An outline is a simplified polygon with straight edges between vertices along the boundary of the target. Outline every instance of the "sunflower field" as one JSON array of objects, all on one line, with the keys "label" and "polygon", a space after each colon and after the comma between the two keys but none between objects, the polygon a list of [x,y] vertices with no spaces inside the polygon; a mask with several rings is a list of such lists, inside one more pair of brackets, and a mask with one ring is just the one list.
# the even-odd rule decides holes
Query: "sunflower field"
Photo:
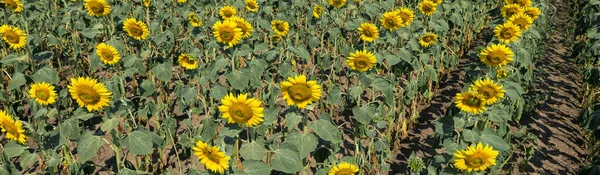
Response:
[{"label": "sunflower field", "polygon": [[[514,174],[534,160],[538,137],[519,122],[530,118],[544,96],[535,94],[537,87],[537,66],[549,49],[545,43],[551,36],[559,9],[548,0],[259,0],[0,0],[0,88],[0,174],[243,174],[252,175],[285,174],[349,175],[354,174]],[[590,94],[598,94],[598,61],[587,60],[586,75]],[[432,142],[429,148],[409,146],[426,142],[413,138],[428,123]],[[595,45],[581,51],[583,56],[597,55],[599,34],[589,35]],[[589,97],[586,113],[590,121],[600,116],[595,110],[594,97]],[[446,95],[439,92],[452,87],[458,91]],[[600,4],[595,1],[585,6],[591,11]],[[584,128],[596,134],[599,124]],[[596,27],[592,21],[579,30]],[[433,114],[428,112],[439,107],[444,112]],[[590,40],[579,39],[581,45],[590,45]]]}]

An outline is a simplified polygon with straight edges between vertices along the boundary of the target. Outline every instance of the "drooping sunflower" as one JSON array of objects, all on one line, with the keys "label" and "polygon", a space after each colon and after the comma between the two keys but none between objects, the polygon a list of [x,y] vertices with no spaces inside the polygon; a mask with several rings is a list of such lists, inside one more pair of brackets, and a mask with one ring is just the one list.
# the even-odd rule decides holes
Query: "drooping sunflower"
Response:
[{"label": "drooping sunflower", "polygon": [[350,55],[346,61],[347,65],[353,70],[359,71],[360,72],[364,72],[369,70],[374,67],[377,63],[376,56],[372,53],[365,50],[361,51],[356,50],[358,51],[355,52],[350,54]]},{"label": "drooping sunflower", "polygon": [[321,16],[323,12],[323,7],[319,5],[315,5],[313,8],[313,9],[312,13],[314,18],[319,19]]},{"label": "drooping sunflower", "polygon": [[528,7],[532,5],[532,1],[530,0],[505,0],[505,4],[517,4],[524,7]]},{"label": "drooping sunflower", "polygon": [[234,45],[238,44],[241,40],[243,36],[242,28],[238,28],[236,22],[235,22],[231,20],[226,20],[224,21],[217,21],[213,26],[213,34],[217,41],[223,43],[223,44],[227,44],[231,47]]},{"label": "drooping sunflower", "polygon": [[13,117],[3,110],[0,110],[0,128],[1,132],[5,132],[6,134],[6,138],[10,140],[14,140],[24,145],[28,136],[26,136],[24,128],[23,130],[23,125],[21,121],[17,119],[13,119]]},{"label": "drooping sunflower", "polygon": [[462,92],[457,94],[454,100],[455,105],[463,111],[474,114],[477,114],[482,112],[486,110],[484,103],[483,103],[485,99],[484,99],[483,95],[479,94],[478,92],[469,90],[470,91]]},{"label": "drooping sunflower", "polygon": [[319,100],[322,94],[322,88],[315,80],[307,81],[305,75],[301,75],[293,77],[288,77],[288,81],[281,82],[281,91],[283,96],[283,100],[286,100],[288,106],[296,105],[299,108],[304,108],[308,105]]},{"label": "drooping sunflower", "polygon": [[332,167],[328,173],[328,175],[354,175],[359,172],[358,166],[357,165],[346,162],[342,162],[337,165]]},{"label": "drooping sunflower", "polygon": [[0,35],[2,35],[3,40],[8,43],[10,48],[15,49],[20,49],[26,46],[27,42],[27,34],[22,30],[16,27],[11,26],[7,25],[2,25],[0,28]]},{"label": "drooping sunflower", "polygon": [[500,41],[508,44],[508,43],[516,41],[521,35],[521,29],[516,25],[512,23],[508,22],[500,25],[497,25],[494,30],[495,35],[499,40]]},{"label": "drooping sunflower", "polygon": [[437,42],[438,39],[438,35],[434,33],[427,33],[420,37],[420,39],[419,42],[421,46],[426,48],[429,47]]},{"label": "drooping sunflower", "polygon": [[150,34],[150,32],[146,24],[141,21],[139,21],[134,18],[129,18],[124,21],[123,26],[123,30],[127,32],[130,37],[132,37],[137,40],[144,40],[148,38]]},{"label": "drooping sunflower", "polygon": [[363,22],[365,23],[362,23],[358,29],[358,30],[361,35],[361,39],[366,42],[371,42],[378,38],[379,36],[379,32],[377,27],[373,24],[368,22]]},{"label": "drooping sunflower", "polygon": [[229,164],[230,156],[227,156],[226,153],[220,150],[219,147],[213,146],[212,147],[200,140],[200,141],[196,142],[196,146],[191,149],[194,151],[194,155],[195,155],[199,158],[201,163],[208,169],[214,172],[221,174],[223,174],[225,170],[229,169]]},{"label": "drooping sunflower", "polygon": [[193,12],[189,14],[187,20],[188,18],[189,23],[194,27],[198,27],[202,26],[202,21],[197,16],[194,12]]},{"label": "drooping sunflower", "polygon": [[504,18],[507,19],[511,17],[516,14],[525,12],[521,5],[515,4],[507,4],[501,9],[501,13]]},{"label": "drooping sunflower", "polygon": [[84,3],[85,1],[84,5],[87,10],[89,15],[92,16],[98,17],[103,16],[110,14],[110,11],[111,7],[106,0],[85,0]]},{"label": "drooping sunflower", "polygon": [[539,16],[541,13],[541,11],[536,7],[527,7],[524,9],[524,13],[530,17],[533,19],[531,20],[536,20]]},{"label": "drooping sunflower", "polygon": [[11,8],[13,12],[21,12],[23,9],[23,4],[19,1],[21,0],[2,0],[0,1],[8,7]]},{"label": "drooping sunflower", "polygon": [[151,2],[151,0],[143,0],[143,3],[145,7],[149,7]]},{"label": "drooping sunflower", "polygon": [[483,95],[483,96],[485,100],[483,101],[484,105],[491,105],[497,102],[499,99],[504,98],[505,93],[506,91],[502,88],[504,87],[496,82],[495,82],[488,78],[482,80],[478,80],[471,85],[471,89],[478,92],[479,94]]},{"label": "drooping sunflower", "polygon": [[238,28],[243,29],[241,30],[243,34],[243,35],[242,39],[249,38],[252,34],[254,31],[254,29],[251,24],[244,19],[236,16],[236,17],[229,18],[228,20],[231,20],[235,22]]},{"label": "drooping sunflower", "polygon": [[197,69],[198,67],[198,63],[196,59],[191,55],[187,54],[181,54],[178,58],[178,62],[183,68],[191,70],[193,69]]},{"label": "drooping sunflower", "polygon": [[401,19],[402,20],[401,27],[406,27],[411,25],[411,24],[414,20],[414,11],[413,11],[407,8],[403,7],[394,11]]},{"label": "drooping sunflower", "polygon": [[497,70],[496,71],[496,78],[500,79],[504,79],[504,78],[508,77],[508,72],[505,68],[501,68]]},{"label": "drooping sunflower", "polygon": [[511,23],[516,25],[523,31],[524,31],[530,28],[530,27],[533,23],[533,19],[529,16],[524,13],[521,13],[514,15],[508,19],[507,23]]},{"label": "drooping sunflower", "polygon": [[232,17],[236,16],[237,12],[237,11],[235,7],[231,6],[227,5],[229,6],[225,6],[221,8],[219,12],[220,16],[224,19],[228,19]]},{"label": "drooping sunflower", "polygon": [[493,149],[493,147],[488,145],[483,146],[482,143],[478,143],[475,147],[470,145],[466,150],[457,150],[454,154],[453,159],[454,157],[454,165],[457,169],[470,172],[475,171],[482,171],[486,170],[490,166],[496,165],[496,157],[498,156],[499,152]]},{"label": "drooping sunflower", "polygon": [[259,8],[259,5],[256,0],[246,0],[245,5],[246,3],[246,9],[249,11],[253,12],[257,12]]},{"label": "drooping sunflower", "polygon": [[32,85],[29,91],[30,98],[34,98],[33,99],[40,104],[45,105],[52,104],[56,102],[57,94],[54,86],[50,84],[45,82],[40,82],[42,83],[36,83]]},{"label": "drooping sunflower", "polygon": [[120,55],[117,49],[110,45],[103,43],[101,43],[96,46],[96,53],[100,58],[103,62],[105,64],[113,65],[117,63],[120,59]]},{"label": "drooping sunflower", "polygon": [[346,4],[347,0],[328,0],[329,4],[329,5],[333,6],[337,8],[341,8],[342,7]]},{"label": "drooping sunflower", "polygon": [[247,98],[248,94],[241,94],[237,97],[230,93],[230,94],[221,99],[222,106],[217,107],[222,114],[222,118],[227,119],[229,123],[235,123],[249,127],[253,127],[258,125],[264,121],[264,109],[265,108],[261,107],[262,102],[255,98]]},{"label": "drooping sunflower", "polygon": [[480,54],[480,59],[485,65],[490,66],[495,68],[499,68],[505,65],[506,65],[513,60],[514,53],[513,52],[510,48],[503,44],[494,44],[492,45],[485,48],[487,49],[482,50]]},{"label": "drooping sunflower", "polygon": [[418,6],[419,10],[421,13],[426,15],[429,16],[433,15],[436,11],[436,6],[433,2],[426,0],[425,1],[421,1]]},{"label": "drooping sunflower", "polygon": [[95,110],[100,110],[108,106],[112,98],[112,92],[108,91],[105,85],[97,80],[87,77],[79,77],[77,78],[71,78],[71,85],[68,85],[68,89],[73,99],[76,100],[79,106],[85,106],[89,112]]},{"label": "drooping sunflower", "polygon": [[395,11],[393,12],[385,12],[381,17],[380,21],[384,28],[385,28],[391,31],[393,30],[397,30],[398,28],[402,27],[403,23],[403,20],[400,15],[396,14],[399,13]]},{"label": "drooping sunflower", "polygon": [[444,1],[442,0],[428,0],[431,1],[433,3],[434,3],[435,6],[441,5],[440,4]]},{"label": "drooping sunflower", "polygon": [[271,23],[272,27],[271,27],[274,32],[279,35],[283,36],[287,35],[290,29],[289,23],[285,21],[279,20],[273,20]]}]

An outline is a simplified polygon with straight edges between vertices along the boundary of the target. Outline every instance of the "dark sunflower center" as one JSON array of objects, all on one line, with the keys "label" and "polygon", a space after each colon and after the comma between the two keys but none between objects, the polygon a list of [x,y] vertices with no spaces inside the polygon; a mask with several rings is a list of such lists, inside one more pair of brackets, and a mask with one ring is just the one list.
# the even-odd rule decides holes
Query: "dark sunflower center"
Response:
[{"label": "dark sunflower center", "polygon": [[10,134],[14,135],[18,137],[19,136],[18,129],[15,125],[15,124],[9,121],[4,121],[4,123],[1,123],[0,124],[2,124],[3,129],[7,130],[6,131],[6,133],[12,133]]},{"label": "dark sunflower center", "polygon": [[4,35],[6,39],[9,43],[17,43],[19,42],[19,38],[20,38],[16,33],[12,32],[7,32],[5,33],[4,34]]},{"label": "dark sunflower center", "polygon": [[86,104],[94,104],[99,103],[101,98],[99,93],[95,91],[92,87],[80,87],[78,93],[79,98]]},{"label": "dark sunflower center", "polygon": [[102,50],[101,53],[103,58],[108,61],[112,61],[114,59],[114,55],[108,50]]},{"label": "dark sunflower center", "polygon": [[196,60],[194,58],[187,56],[186,56],[184,60],[187,64],[195,64]]},{"label": "dark sunflower center", "polygon": [[206,153],[204,154],[209,160],[218,164],[219,162],[220,164],[220,159],[218,155],[218,151],[214,151],[210,148],[205,148],[208,149]]},{"label": "dark sunflower center", "polygon": [[424,6],[423,9],[424,12],[428,13],[432,11],[432,8],[428,6]]},{"label": "dark sunflower center", "polygon": [[518,9],[509,9],[508,11],[507,9],[507,14],[509,17],[512,16],[517,13]]},{"label": "dark sunflower center", "polygon": [[224,14],[226,18],[227,17],[231,17],[232,16],[232,12],[228,10],[225,10]]},{"label": "dark sunflower center", "polygon": [[527,22],[523,19],[520,18],[520,19],[515,20],[514,23],[522,29],[524,29],[524,26],[525,28]]},{"label": "dark sunflower center", "polygon": [[296,84],[298,85],[294,85],[287,90],[289,95],[293,100],[300,101],[305,101],[310,99],[312,94],[312,90],[307,85],[303,84]]},{"label": "dark sunflower center", "polygon": [[337,6],[342,5],[342,4],[341,0],[333,0],[333,4]]},{"label": "dark sunflower center", "polygon": [[432,37],[430,36],[425,36],[424,38],[423,36],[423,41],[429,43],[431,40],[432,42]]},{"label": "dark sunflower center", "polygon": [[36,96],[38,99],[45,100],[49,99],[50,96],[48,90],[44,89],[39,89],[41,90],[36,90]]},{"label": "dark sunflower center", "polygon": [[341,169],[334,174],[338,175],[354,175],[355,173],[350,169]]},{"label": "dark sunflower center", "polygon": [[369,29],[371,28],[365,28],[363,31],[363,35],[364,35],[368,37],[373,37],[373,32]]},{"label": "dark sunflower center", "polygon": [[478,167],[484,164],[484,162],[482,158],[476,155],[472,155],[467,157],[465,163],[470,167]]},{"label": "dark sunflower center", "polygon": [[232,35],[231,31],[222,31],[220,34],[221,38],[226,41],[229,41],[233,40],[233,33]]},{"label": "dark sunflower center", "polygon": [[231,116],[236,121],[248,121],[251,117],[252,119],[253,114],[252,110],[247,104],[243,103],[235,103],[230,107],[229,112]]},{"label": "dark sunflower center", "polygon": [[396,25],[395,24],[394,20],[390,18],[389,17],[386,21],[387,25],[392,26]]},{"label": "dark sunflower center", "polygon": [[496,54],[490,54],[488,57],[488,61],[489,61],[494,64],[498,64],[504,61],[504,57],[502,56],[498,53]]},{"label": "dark sunflower center", "polygon": [[367,68],[369,66],[369,62],[368,58],[367,58],[363,56],[356,58],[355,59],[354,63],[356,67],[361,69],[363,68]]},{"label": "dark sunflower center", "polygon": [[139,25],[135,24],[133,25],[131,25],[129,29],[133,36],[141,36],[143,33],[142,29]]},{"label": "dark sunflower center", "polygon": [[474,97],[468,97],[470,98],[466,99],[466,104],[470,106],[480,106],[481,102],[478,98]]},{"label": "dark sunflower center", "polygon": [[13,9],[16,9],[18,7],[16,3],[12,0],[8,0],[3,2],[8,6]]},{"label": "dark sunflower center", "polygon": [[501,36],[506,39],[508,39],[512,37],[513,35],[512,31],[508,29],[505,29],[501,31]]},{"label": "dark sunflower center", "polygon": [[284,27],[283,23],[278,23],[275,25],[276,29],[280,32],[283,32],[285,30]]},{"label": "dark sunflower center", "polygon": [[97,14],[100,14],[104,12],[104,6],[100,3],[96,1],[91,1],[89,4],[89,6],[92,11],[93,12]]},{"label": "dark sunflower center", "polygon": [[247,6],[251,9],[256,9],[257,7],[258,6],[254,3],[247,3]]}]

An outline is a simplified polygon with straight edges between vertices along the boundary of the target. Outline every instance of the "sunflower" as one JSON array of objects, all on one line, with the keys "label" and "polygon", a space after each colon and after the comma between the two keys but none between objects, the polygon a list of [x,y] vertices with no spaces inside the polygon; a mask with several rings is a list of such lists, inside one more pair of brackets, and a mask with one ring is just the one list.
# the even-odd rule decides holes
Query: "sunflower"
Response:
[{"label": "sunflower", "polygon": [[21,0],[2,0],[1,2],[5,4],[7,6],[13,10],[13,12],[21,12],[23,9],[23,4],[19,1]]},{"label": "sunflower", "polygon": [[178,62],[183,68],[191,70],[193,69],[197,69],[198,67],[198,63],[196,59],[192,56],[188,54],[181,54],[178,58]]},{"label": "sunflower", "polygon": [[106,0],[84,0],[85,4],[84,5],[87,10],[89,15],[92,16],[98,17],[108,15],[110,12],[111,7]]},{"label": "sunflower", "polygon": [[219,147],[213,146],[212,147],[200,140],[196,144],[192,149],[194,151],[194,155],[195,155],[199,158],[201,163],[208,169],[223,175],[224,171],[229,169],[229,164],[230,156],[227,156],[226,153],[220,150]]},{"label": "sunflower", "polygon": [[530,27],[533,23],[533,19],[529,16],[524,13],[521,13],[514,15],[508,19],[507,23],[511,23],[516,25],[523,31],[524,31],[530,28]]},{"label": "sunflower", "polygon": [[130,37],[132,37],[137,40],[144,40],[148,38],[150,33],[150,32],[146,24],[141,21],[139,21],[134,18],[129,18],[124,21],[123,26],[123,30],[127,32]]},{"label": "sunflower", "polygon": [[56,102],[57,94],[55,90],[55,87],[50,84],[45,82],[40,82],[42,83],[36,83],[32,85],[29,91],[30,98],[32,98],[36,100],[39,104],[45,105],[52,104]]},{"label": "sunflower", "polygon": [[25,47],[27,43],[27,34],[22,30],[16,27],[11,26],[7,25],[2,25],[0,28],[0,35],[2,35],[3,40],[9,44],[10,48],[15,49],[19,49]]},{"label": "sunflower", "polygon": [[485,65],[497,68],[506,65],[514,59],[512,58],[514,54],[512,50],[508,47],[506,45],[500,44],[494,44],[491,46],[489,46],[485,49],[481,51],[480,55],[480,59]]},{"label": "sunflower", "polygon": [[96,53],[100,58],[103,62],[105,64],[113,65],[117,63],[120,59],[120,55],[116,48],[113,47],[113,46],[103,43],[101,43],[96,46]]},{"label": "sunflower", "polygon": [[433,2],[426,0],[421,2],[420,2],[418,6],[419,10],[421,13],[426,15],[429,16],[433,15],[436,11],[436,6]]},{"label": "sunflower", "polygon": [[493,165],[496,165],[496,157],[498,156],[499,152],[493,149],[493,147],[487,145],[483,146],[482,143],[477,143],[476,147],[470,146],[465,150],[456,150],[453,157],[455,162],[454,165],[457,169],[470,172],[475,171],[482,171]]},{"label": "sunflower", "polygon": [[364,72],[369,70],[375,66],[377,62],[376,58],[374,54],[365,50],[361,51],[357,51],[353,53],[352,52],[346,61],[347,65],[353,70],[359,71],[360,72]]},{"label": "sunflower", "polygon": [[24,144],[25,143],[27,138],[28,138],[25,134],[25,130],[23,129],[23,125],[21,121],[17,119],[17,120],[13,119],[11,115],[7,114],[5,110],[0,110],[0,127],[1,131],[6,133],[5,137],[10,140],[14,140],[22,144]]},{"label": "sunflower", "polygon": [[227,119],[229,123],[237,123],[248,127],[252,127],[257,125],[263,122],[264,118],[263,107],[261,107],[262,102],[255,98],[247,98],[248,94],[242,94],[236,97],[232,94],[230,94],[221,99],[222,106],[217,107],[222,114],[222,118]]},{"label": "sunflower", "polygon": [[391,31],[393,30],[397,30],[399,28],[403,25],[403,20],[395,11],[393,12],[385,12],[382,16],[380,20],[380,21],[384,28],[385,28]]},{"label": "sunflower", "polygon": [[506,5],[501,9],[501,13],[504,18],[507,19],[511,17],[516,14],[525,12],[524,11],[524,10],[520,5],[516,4],[510,4]]},{"label": "sunflower", "polygon": [[475,114],[477,114],[486,110],[486,109],[483,102],[485,101],[484,96],[475,91],[468,90],[470,91],[458,93],[455,98],[454,102],[459,109],[460,107],[461,111],[463,111]]},{"label": "sunflower", "polygon": [[220,16],[224,19],[226,19],[236,16],[237,12],[236,8],[232,6],[225,6],[221,8],[219,12]]},{"label": "sunflower", "polygon": [[279,43],[281,41],[282,37],[279,35],[273,35],[269,37],[269,39],[271,42],[272,43]]},{"label": "sunflower", "polygon": [[505,68],[501,68],[497,70],[496,71],[496,78],[500,79],[504,79],[504,78],[508,77],[508,72]]},{"label": "sunflower", "polygon": [[293,77],[288,77],[288,81],[281,82],[281,91],[283,96],[283,100],[286,100],[288,106],[294,105],[300,108],[304,108],[308,105],[313,103],[320,99],[322,94],[322,88],[315,80],[307,81],[305,75],[301,75]]},{"label": "sunflower", "polygon": [[508,22],[501,25],[497,25],[495,29],[494,30],[495,35],[499,40],[500,41],[508,44],[508,43],[516,41],[521,35],[521,29],[516,25],[512,23]]},{"label": "sunflower", "polygon": [[186,3],[188,1],[186,0],[177,0],[178,3]]},{"label": "sunflower", "polygon": [[525,8],[524,9],[524,13],[530,17],[533,19],[531,20],[536,20],[539,16],[541,13],[541,11],[536,7],[527,7]]},{"label": "sunflower", "polygon": [[443,1],[444,0],[428,0],[431,2],[436,6],[440,5]]},{"label": "sunflower", "polygon": [[371,42],[378,38],[379,37],[379,33],[378,29],[374,24],[367,22],[363,23],[362,23],[358,29],[358,30],[361,35],[361,39],[366,42]]},{"label": "sunflower", "polygon": [[151,2],[151,0],[143,0],[143,4],[145,7],[149,7]]},{"label": "sunflower", "polygon": [[500,99],[505,97],[504,96],[506,91],[504,90],[502,86],[488,78],[482,80],[478,80],[471,85],[471,89],[478,92],[479,94],[483,95],[484,99],[483,104],[486,105],[491,105],[495,103]]},{"label": "sunflower", "polygon": [[342,163],[332,167],[329,172],[328,175],[355,175],[359,170],[357,165],[346,162],[342,162]]},{"label": "sunflower", "polygon": [[189,23],[194,27],[198,27],[202,26],[202,22],[197,16],[194,12],[193,12],[189,14],[187,20],[188,18]]},{"label": "sunflower", "polygon": [[517,4],[524,7],[528,7],[532,5],[532,1],[530,0],[505,0],[505,4]]},{"label": "sunflower", "polygon": [[246,9],[249,11],[253,12],[257,12],[259,7],[259,5],[256,0],[246,0],[245,5],[246,3]]},{"label": "sunflower", "polygon": [[319,19],[321,16],[323,12],[323,7],[319,5],[315,5],[312,12],[314,18],[315,18]]},{"label": "sunflower", "polygon": [[73,85],[68,85],[68,89],[73,99],[76,100],[79,106],[85,106],[90,113],[93,110],[99,110],[109,105],[112,98],[112,92],[108,91],[104,84],[94,79],[87,77],[79,77],[76,79],[71,77],[71,84]]},{"label": "sunflower", "polygon": [[245,19],[236,16],[236,17],[229,18],[228,20],[231,20],[235,22],[238,28],[243,29],[241,30],[243,35],[242,39],[249,38],[252,34],[254,30],[254,29],[250,23],[248,23]]},{"label": "sunflower", "polygon": [[426,48],[429,47],[437,42],[438,39],[438,35],[434,33],[427,33],[420,37],[420,39],[419,42],[421,46]]},{"label": "sunflower", "polygon": [[330,5],[335,7],[340,8],[344,6],[346,4],[347,0],[328,0],[329,4]]},{"label": "sunflower", "polygon": [[227,44],[231,47],[234,45],[238,44],[241,40],[243,36],[243,33],[241,28],[237,28],[237,23],[231,20],[227,20],[225,21],[217,21],[213,26],[213,35],[217,40],[217,41],[222,43]]},{"label": "sunflower", "polygon": [[414,19],[414,12],[407,8],[403,7],[394,11],[400,18],[402,22],[401,25],[401,27],[405,27],[410,26]]},{"label": "sunflower", "polygon": [[287,35],[289,31],[290,27],[288,22],[280,20],[274,20],[271,22],[272,26],[272,30],[277,34],[283,36]]}]

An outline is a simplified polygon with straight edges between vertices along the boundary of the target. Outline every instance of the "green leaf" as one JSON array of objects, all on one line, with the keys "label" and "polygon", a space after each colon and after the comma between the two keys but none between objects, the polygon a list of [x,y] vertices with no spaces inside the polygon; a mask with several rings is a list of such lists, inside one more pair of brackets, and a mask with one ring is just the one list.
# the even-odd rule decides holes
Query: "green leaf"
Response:
[{"label": "green leaf", "polygon": [[264,156],[264,154],[266,151],[264,144],[264,142],[259,141],[255,141],[253,142],[247,143],[243,143],[241,148],[240,151],[241,156],[245,159],[250,160],[259,160],[257,161],[263,160]]},{"label": "green leaf", "polygon": [[171,62],[165,62],[165,63],[155,66],[151,71],[157,78],[165,82],[169,82],[171,80],[172,76],[172,68],[173,66]]},{"label": "green leaf", "polygon": [[111,130],[116,128],[117,127],[119,123],[119,119],[116,117],[111,119],[110,119],[102,123],[101,127],[100,127],[102,131],[107,132]]},{"label": "green leaf", "polygon": [[339,87],[337,86],[333,86],[335,87],[332,87],[330,92],[327,97],[327,103],[331,104],[332,105],[341,105],[343,103],[342,100],[342,94]]},{"label": "green leaf", "polygon": [[388,65],[391,66],[395,65],[401,62],[403,60],[399,58],[401,57],[399,57],[395,55],[389,54],[390,55],[386,55],[385,58]]},{"label": "green leaf", "polygon": [[40,69],[33,74],[32,77],[35,82],[46,82],[52,84],[57,84],[59,81],[58,73],[53,69],[49,67],[45,67]]},{"label": "green leaf", "polygon": [[231,85],[234,88],[238,90],[242,90],[248,87],[249,81],[250,80],[247,76],[250,74],[246,71],[237,70],[230,73],[226,76],[227,80]]},{"label": "green leaf", "polygon": [[298,48],[292,47],[289,48],[293,53],[302,58],[305,60],[309,60],[311,55],[310,54],[306,49],[306,46],[304,45],[300,45]]},{"label": "green leaf", "polygon": [[87,135],[79,141],[77,148],[78,153],[80,161],[80,162],[84,162],[94,157],[97,153],[99,148],[105,143],[102,137],[99,136]]},{"label": "green leaf", "polygon": [[376,114],[376,108],[368,106],[363,106],[359,107],[356,107],[352,109],[352,111],[356,120],[361,123],[361,124],[366,125],[370,124],[371,121],[373,116]]},{"label": "green leaf", "polygon": [[494,149],[503,152],[501,151],[506,151],[510,149],[510,145],[503,139],[499,136],[493,133],[494,132],[491,133],[483,132],[481,136],[481,142],[485,147],[485,144],[488,144],[494,148]]},{"label": "green leaf", "polygon": [[35,153],[31,153],[27,151],[26,151],[20,156],[19,161],[20,159],[20,165],[23,169],[27,169],[27,167],[33,164],[39,159],[37,154]]},{"label": "green leaf", "polygon": [[145,133],[141,131],[136,131],[129,133],[126,138],[120,141],[122,145],[127,147],[128,150],[132,153],[136,155],[147,155],[152,153],[152,139]]},{"label": "green leaf", "polygon": [[465,129],[462,132],[462,137],[464,141],[471,142],[475,142],[479,140],[480,138],[480,136],[479,131],[475,130]]},{"label": "green leaf", "polygon": [[243,164],[246,169],[243,171],[249,175],[262,175],[271,174],[272,168],[263,162],[262,161],[246,160],[248,161],[244,161]]},{"label": "green leaf", "polygon": [[302,134],[296,135],[293,139],[295,144],[296,144],[299,151],[299,157],[302,159],[306,158],[307,156],[317,148],[318,142],[318,138],[312,133],[304,133],[306,134]]},{"label": "green leaf", "polygon": [[33,55],[32,57],[37,60],[40,61],[47,59],[48,59],[52,58],[53,54],[53,52],[49,51],[43,51],[45,52],[40,52]]},{"label": "green leaf", "polygon": [[59,127],[60,129],[60,135],[63,136],[67,137],[68,139],[75,140],[79,139],[80,135],[79,121],[75,118],[65,120]]},{"label": "green leaf", "polygon": [[8,88],[10,89],[8,90],[13,90],[22,86],[26,83],[26,78],[25,80],[24,74],[17,72],[12,76],[12,79],[10,84]]},{"label": "green leaf", "polygon": [[19,144],[14,141],[10,141],[5,145],[4,146],[4,154],[10,158],[20,155],[24,152],[27,147],[23,146]]},{"label": "green leaf", "polygon": [[271,162],[273,169],[279,171],[287,173],[296,173],[302,170],[303,169],[303,165],[299,157],[298,156],[298,152],[286,149],[280,149],[275,151],[275,156],[272,160]]},{"label": "green leaf", "polygon": [[148,97],[154,93],[156,88],[155,83],[149,80],[144,80],[141,84],[142,90],[143,88],[143,92],[142,96]]},{"label": "green leaf", "polygon": [[299,115],[295,113],[288,113],[285,118],[286,126],[287,126],[289,130],[294,130],[301,121],[303,117],[304,116]]},{"label": "green leaf", "polygon": [[314,121],[309,124],[309,128],[310,128],[315,131],[315,132],[318,136],[324,140],[333,142],[339,140],[340,134],[340,133],[336,126],[331,123],[331,121],[323,119],[319,119],[319,120]]}]

